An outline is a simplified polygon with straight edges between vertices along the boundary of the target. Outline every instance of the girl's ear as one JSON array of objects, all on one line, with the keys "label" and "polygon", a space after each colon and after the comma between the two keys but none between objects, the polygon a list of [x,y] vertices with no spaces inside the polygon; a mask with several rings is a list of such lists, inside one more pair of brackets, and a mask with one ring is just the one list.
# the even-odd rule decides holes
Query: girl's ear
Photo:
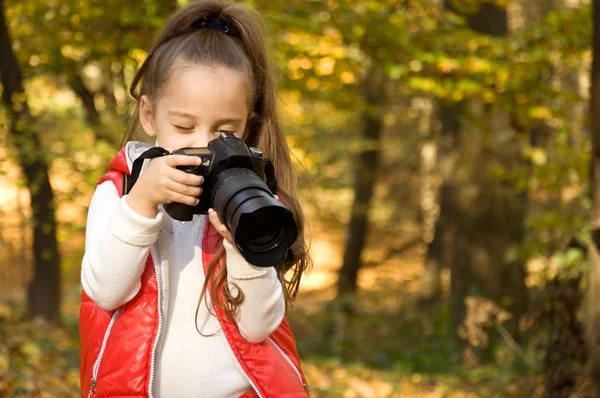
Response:
[{"label": "girl's ear", "polygon": [[139,116],[140,122],[147,135],[152,137],[156,136],[156,132],[154,128],[154,117],[152,104],[149,98],[144,94],[140,99],[140,103]]}]

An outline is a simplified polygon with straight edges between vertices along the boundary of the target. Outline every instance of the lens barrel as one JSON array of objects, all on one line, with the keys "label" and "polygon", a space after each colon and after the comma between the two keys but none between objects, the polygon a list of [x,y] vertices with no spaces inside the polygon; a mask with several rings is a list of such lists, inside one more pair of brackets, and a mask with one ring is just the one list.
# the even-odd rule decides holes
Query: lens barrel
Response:
[{"label": "lens barrel", "polygon": [[251,170],[243,168],[231,168],[218,173],[213,180],[212,189],[212,205],[222,221],[230,231],[236,245],[245,259],[252,265],[263,267],[275,266],[286,260],[288,252],[298,235],[297,225],[290,210],[282,203],[276,199],[261,178]]}]

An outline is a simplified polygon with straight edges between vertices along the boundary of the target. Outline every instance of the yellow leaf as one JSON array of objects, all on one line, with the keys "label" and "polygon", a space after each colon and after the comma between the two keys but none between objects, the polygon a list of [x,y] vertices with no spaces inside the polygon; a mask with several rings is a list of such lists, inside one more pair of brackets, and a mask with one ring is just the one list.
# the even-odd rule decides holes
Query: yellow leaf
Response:
[{"label": "yellow leaf", "polygon": [[60,50],[62,55],[66,58],[78,61],[82,60],[84,56],[84,52],[80,49],[70,45],[63,45]]},{"label": "yellow leaf", "polygon": [[548,120],[552,117],[552,113],[550,109],[546,107],[542,106],[536,106],[538,107],[533,107],[529,109],[528,114],[531,118],[541,120]]},{"label": "yellow leaf", "polygon": [[333,73],[335,66],[336,62],[335,58],[331,57],[323,57],[317,61],[316,70],[317,74],[323,76],[330,75]]},{"label": "yellow leaf", "polygon": [[4,372],[8,371],[9,367],[9,360],[7,354],[3,352],[0,352],[0,374],[4,373]]},{"label": "yellow leaf", "polygon": [[348,71],[345,71],[340,74],[340,78],[344,84],[351,84],[355,82],[355,76],[352,72]]},{"label": "yellow leaf", "polygon": [[529,148],[525,148],[524,152],[525,156],[529,158],[534,165],[542,165],[546,164],[548,156],[545,150],[541,148],[535,147],[527,147]]},{"label": "yellow leaf", "polygon": [[27,358],[29,362],[35,365],[39,364],[42,354],[42,352],[38,345],[32,342],[26,342],[21,345],[21,351]]},{"label": "yellow leaf", "polygon": [[9,304],[8,304],[4,302],[0,302],[0,319],[12,320],[12,309]]},{"label": "yellow leaf", "polygon": [[437,62],[437,68],[443,73],[450,73],[454,71],[460,66],[457,60],[443,57]]},{"label": "yellow leaf", "polygon": [[75,386],[79,387],[80,385],[80,375],[79,370],[75,369],[70,369],[68,372],[66,379],[69,384]]},{"label": "yellow leaf", "polygon": [[307,81],[306,86],[308,89],[312,91],[318,89],[319,87],[319,80],[315,78],[309,78]]},{"label": "yellow leaf", "polygon": [[542,165],[546,164],[547,160],[547,154],[543,149],[539,148],[535,148],[532,152],[532,161],[537,165]]},{"label": "yellow leaf", "polygon": [[131,49],[129,52],[129,56],[134,59],[135,59],[138,65],[142,64],[146,58],[148,54],[145,50],[141,49]]}]

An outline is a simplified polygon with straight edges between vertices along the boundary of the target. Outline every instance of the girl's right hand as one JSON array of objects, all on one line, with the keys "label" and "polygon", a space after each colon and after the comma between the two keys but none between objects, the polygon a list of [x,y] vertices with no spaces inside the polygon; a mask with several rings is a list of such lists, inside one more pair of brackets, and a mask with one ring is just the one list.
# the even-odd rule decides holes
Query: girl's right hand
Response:
[{"label": "girl's right hand", "polygon": [[168,155],[151,160],[130,191],[126,200],[129,206],[140,215],[150,218],[156,217],[158,205],[175,202],[193,206],[197,204],[202,191],[201,185],[204,181],[204,177],[187,173],[175,167],[180,166],[197,166],[201,164],[202,160],[198,156],[176,155]]}]

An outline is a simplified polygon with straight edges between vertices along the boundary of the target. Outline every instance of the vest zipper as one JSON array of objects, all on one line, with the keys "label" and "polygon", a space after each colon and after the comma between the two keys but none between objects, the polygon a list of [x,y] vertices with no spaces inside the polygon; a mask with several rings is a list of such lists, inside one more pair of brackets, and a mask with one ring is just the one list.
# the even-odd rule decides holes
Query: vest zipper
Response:
[{"label": "vest zipper", "polygon": [[307,386],[305,382],[303,381],[302,376],[300,372],[291,360],[277,344],[269,337],[267,339],[271,342],[280,353],[289,365],[290,365],[297,375],[306,393],[307,392],[308,392]]},{"label": "vest zipper", "polygon": [[88,398],[94,394],[96,390],[96,385],[99,368],[102,359],[107,343],[110,333],[116,319],[119,315],[121,311],[120,307],[119,309],[114,312],[109,323],[105,332],[101,348],[98,356],[94,364],[93,369],[92,375],[91,386],[88,396]]},{"label": "vest zipper", "polygon": [[154,397],[153,396],[153,386],[156,362],[156,354],[162,328],[162,279],[159,266],[154,248],[154,244],[150,251],[154,267],[157,280],[157,285],[158,297],[157,301],[158,309],[158,328],[155,340],[153,345],[152,354],[150,374],[150,380],[148,388],[148,393],[150,398]]},{"label": "vest zipper", "polygon": [[[231,355],[234,362],[236,366],[241,373],[249,384],[256,394],[258,398],[262,398],[262,396],[254,383],[246,373],[243,369],[236,356],[230,344],[227,339],[223,330],[219,333],[224,340],[229,350],[228,350]],[[220,323],[216,317],[213,317],[213,321],[217,327],[221,327]]]},{"label": "vest zipper", "polygon": [[[211,319],[216,327],[222,330],[218,333],[224,341],[233,360],[233,361],[237,368],[251,387],[255,393],[258,398],[263,398],[255,384],[243,369],[236,356],[231,346],[219,321],[217,316],[211,317]],[[210,295],[206,294],[205,298],[210,306],[214,309]],[[202,231],[200,241],[203,242],[204,238],[204,227],[200,230]],[[203,257],[202,255],[201,260],[201,265],[204,270]],[[205,223],[207,222],[205,218]]]}]

